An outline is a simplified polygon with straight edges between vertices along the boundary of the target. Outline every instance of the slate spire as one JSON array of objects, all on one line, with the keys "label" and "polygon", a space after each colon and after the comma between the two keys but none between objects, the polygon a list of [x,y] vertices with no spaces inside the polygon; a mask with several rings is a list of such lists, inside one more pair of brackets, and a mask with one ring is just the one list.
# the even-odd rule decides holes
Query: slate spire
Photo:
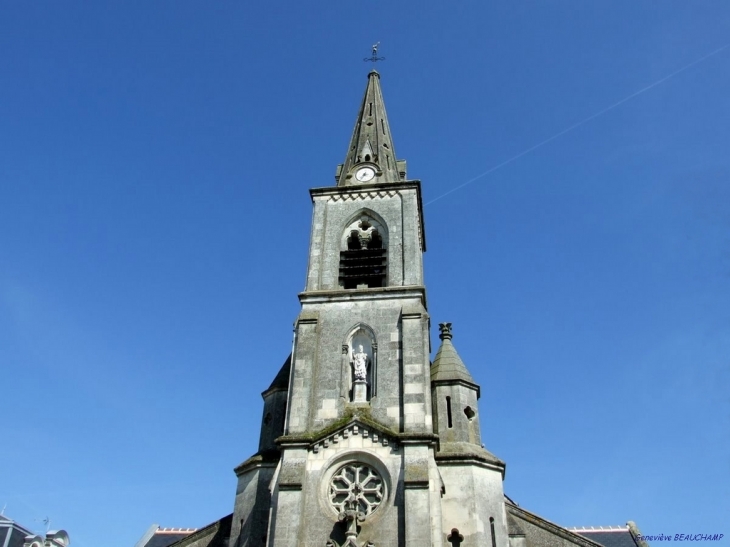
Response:
[{"label": "slate spire", "polygon": [[[380,74],[373,69],[368,75],[368,82],[352,135],[350,143],[344,163],[338,167],[337,177],[339,186],[344,186],[366,182],[380,183],[385,182],[397,182],[405,178],[405,161],[397,162],[380,84]],[[367,180],[358,180],[356,174],[362,167],[373,167],[376,176]]]}]

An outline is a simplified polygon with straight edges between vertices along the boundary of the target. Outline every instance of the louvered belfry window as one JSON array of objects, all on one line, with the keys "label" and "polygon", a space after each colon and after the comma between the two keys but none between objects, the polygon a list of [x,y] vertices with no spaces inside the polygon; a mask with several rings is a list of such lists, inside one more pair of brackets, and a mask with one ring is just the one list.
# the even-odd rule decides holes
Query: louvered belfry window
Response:
[{"label": "louvered belfry window", "polygon": [[355,225],[350,228],[350,232],[347,238],[347,249],[341,251],[340,256],[339,283],[341,287],[347,289],[386,287],[387,250],[383,242],[383,238],[371,220],[364,216]]}]

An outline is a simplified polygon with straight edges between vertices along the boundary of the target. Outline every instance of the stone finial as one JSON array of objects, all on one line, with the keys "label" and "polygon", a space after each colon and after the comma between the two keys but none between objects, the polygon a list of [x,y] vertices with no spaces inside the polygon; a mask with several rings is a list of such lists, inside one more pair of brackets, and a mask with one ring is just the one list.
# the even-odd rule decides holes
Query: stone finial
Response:
[{"label": "stone finial", "polygon": [[[357,526],[358,522],[363,522],[366,518],[365,513],[359,510],[357,501],[353,498],[345,502],[342,512],[339,515],[339,520],[346,523],[346,530],[345,534],[348,539],[350,539],[350,543],[358,537]],[[359,489],[359,484],[355,487]]]},{"label": "stone finial", "polygon": [[439,337],[441,340],[452,339],[452,323],[439,323],[439,330],[440,332]]}]

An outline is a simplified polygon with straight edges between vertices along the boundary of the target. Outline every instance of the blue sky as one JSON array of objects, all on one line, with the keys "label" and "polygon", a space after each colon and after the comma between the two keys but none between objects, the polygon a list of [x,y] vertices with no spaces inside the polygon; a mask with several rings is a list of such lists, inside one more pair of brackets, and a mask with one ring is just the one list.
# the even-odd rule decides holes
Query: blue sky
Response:
[{"label": "blue sky", "polygon": [[[729,544],[730,454],[730,98],[730,3],[719,1],[372,2],[66,2],[3,2],[0,12],[0,363],[3,379],[0,502],[6,515],[40,532],[44,518],[69,531],[74,546],[131,547],[150,525],[200,527],[232,511],[235,488],[233,468],[257,449],[261,396],[288,353],[304,281],[311,212],[308,188],[334,185],[333,172],[345,153],[369,67],[362,60],[379,39],[386,61],[378,66],[397,152],[423,186],[428,246],[425,263],[434,352],[437,322],[453,321],[455,346],[483,390],[480,405],[485,446],[507,462],[506,492],[522,506],[564,526],[618,525],[634,519],[644,533],[724,533]],[[591,117],[654,83],[622,104]]]}]

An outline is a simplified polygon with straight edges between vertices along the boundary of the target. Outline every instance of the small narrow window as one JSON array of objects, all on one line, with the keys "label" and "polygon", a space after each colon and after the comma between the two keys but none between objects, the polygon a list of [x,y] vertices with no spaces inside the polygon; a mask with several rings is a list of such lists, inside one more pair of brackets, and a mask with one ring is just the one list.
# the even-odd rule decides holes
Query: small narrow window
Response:
[{"label": "small narrow window", "polygon": [[467,406],[464,410],[464,412],[466,416],[469,421],[472,421],[476,414],[474,410],[469,406]]},{"label": "small narrow window", "polygon": [[383,134],[385,134],[385,130],[384,121],[385,120],[381,119],[381,125]]},{"label": "small narrow window", "polygon": [[446,398],[447,412],[447,424],[448,428],[452,428],[452,414],[451,403],[451,399],[448,395]]},{"label": "small narrow window", "polygon": [[372,103],[369,103],[369,115],[372,116],[372,105],[373,107]]},{"label": "small narrow window", "polygon": [[496,547],[496,540],[494,522],[494,518],[490,516],[490,523],[491,537],[491,541],[492,547]]},{"label": "small narrow window", "polygon": [[390,165],[389,156],[387,155],[386,154],[387,168],[390,169]]}]

